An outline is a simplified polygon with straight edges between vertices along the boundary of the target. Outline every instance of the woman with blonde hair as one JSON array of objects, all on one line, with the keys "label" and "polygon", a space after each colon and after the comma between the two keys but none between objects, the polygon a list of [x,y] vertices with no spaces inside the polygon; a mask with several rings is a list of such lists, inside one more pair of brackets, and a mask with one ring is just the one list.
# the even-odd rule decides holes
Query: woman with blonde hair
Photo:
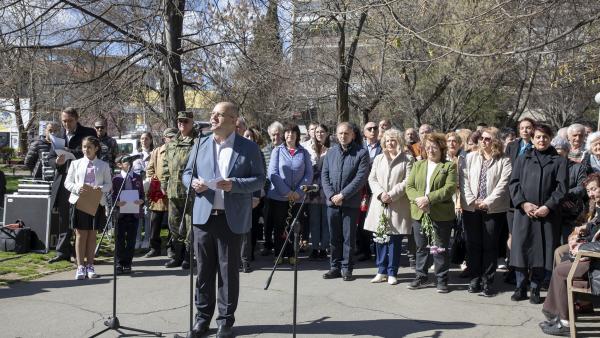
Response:
[{"label": "woman with blonde hair", "polygon": [[469,269],[471,281],[468,289],[469,293],[480,293],[484,296],[490,297],[495,295],[492,285],[497,264],[499,238],[509,205],[510,194],[508,185],[511,173],[511,164],[509,159],[503,155],[504,144],[493,129],[487,128],[482,131],[478,150],[468,154],[460,178],[461,204],[463,211],[464,228],[467,241],[467,265]]},{"label": "woman with blonde hair", "polygon": [[402,151],[404,147],[402,134],[396,129],[389,129],[384,132],[381,142],[383,149],[382,153],[374,158],[368,181],[373,194],[365,222],[365,229],[374,233],[376,245],[376,262],[379,272],[370,282],[375,283],[387,281],[391,286],[397,284],[396,276],[398,271],[403,237],[411,234],[410,204],[405,192],[406,182],[414,159]]}]

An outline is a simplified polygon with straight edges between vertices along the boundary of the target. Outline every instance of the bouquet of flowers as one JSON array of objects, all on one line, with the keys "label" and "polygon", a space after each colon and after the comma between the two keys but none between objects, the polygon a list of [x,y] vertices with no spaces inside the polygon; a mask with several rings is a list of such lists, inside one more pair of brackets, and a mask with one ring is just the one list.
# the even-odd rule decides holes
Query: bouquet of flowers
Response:
[{"label": "bouquet of flowers", "polygon": [[381,215],[380,213],[378,225],[376,231],[373,235],[374,239],[374,242],[381,244],[389,243],[390,237],[388,233],[390,225],[390,222],[388,214],[388,204],[382,204],[383,208]]},{"label": "bouquet of flowers", "polygon": [[428,246],[431,254],[436,255],[445,252],[445,248],[441,247],[436,244],[438,241],[437,235],[430,216],[429,213],[424,213],[421,222],[421,230],[422,234],[428,238],[429,245]]},{"label": "bouquet of flowers", "polygon": [[166,196],[162,193],[160,182],[156,177],[152,177],[150,183],[148,194],[148,199],[151,201],[156,203],[160,200]]}]

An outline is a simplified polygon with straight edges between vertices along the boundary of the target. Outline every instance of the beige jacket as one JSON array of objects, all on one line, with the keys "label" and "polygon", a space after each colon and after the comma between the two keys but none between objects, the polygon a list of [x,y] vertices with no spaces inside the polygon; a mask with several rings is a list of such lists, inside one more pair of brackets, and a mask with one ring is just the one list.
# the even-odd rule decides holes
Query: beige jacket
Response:
[{"label": "beige jacket", "polygon": [[373,194],[370,203],[369,209],[365,220],[364,229],[375,232],[378,226],[380,216],[383,210],[382,202],[377,198],[384,192],[387,192],[392,199],[388,209],[390,221],[392,226],[389,234],[412,234],[410,204],[405,192],[405,185],[414,161],[412,157],[402,153],[397,156],[392,162],[388,157],[385,152],[374,158],[371,171],[368,179],[369,185]]},{"label": "beige jacket", "polygon": [[[488,205],[488,213],[496,213],[505,212],[509,209],[510,203],[509,182],[512,170],[510,161],[506,156],[499,159],[493,159],[487,172],[487,196],[483,201]],[[462,169],[462,175],[459,175],[460,183],[461,207],[465,210],[473,212],[475,209],[471,204],[476,200],[479,192],[479,180],[483,161],[483,157],[479,152],[475,151],[468,154],[466,158],[465,164]]]},{"label": "beige jacket", "polygon": [[[149,178],[156,177],[159,181],[163,181],[163,164],[166,149],[166,145],[164,143],[162,146],[154,149],[151,154],[146,170],[146,177]],[[149,209],[155,211],[168,211],[168,202],[166,197],[161,200],[156,201],[158,202],[153,202],[148,199],[149,203]]]}]

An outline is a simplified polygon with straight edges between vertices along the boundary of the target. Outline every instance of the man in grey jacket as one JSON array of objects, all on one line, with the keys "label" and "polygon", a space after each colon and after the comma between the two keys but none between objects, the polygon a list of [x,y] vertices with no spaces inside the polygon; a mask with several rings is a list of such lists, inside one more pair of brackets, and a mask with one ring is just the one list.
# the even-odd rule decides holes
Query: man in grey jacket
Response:
[{"label": "man in grey jacket", "polygon": [[336,134],[339,144],[330,148],[325,157],[321,175],[323,191],[327,201],[327,214],[331,238],[331,266],[329,271],[323,275],[324,280],[342,277],[344,281],[350,281],[354,279],[352,275],[353,263],[352,254],[354,250],[356,235],[356,227],[361,199],[361,190],[367,181],[370,168],[370,160],[368,152],[363,148],[359,130],[347,122],[341,122],[336,129]]}]

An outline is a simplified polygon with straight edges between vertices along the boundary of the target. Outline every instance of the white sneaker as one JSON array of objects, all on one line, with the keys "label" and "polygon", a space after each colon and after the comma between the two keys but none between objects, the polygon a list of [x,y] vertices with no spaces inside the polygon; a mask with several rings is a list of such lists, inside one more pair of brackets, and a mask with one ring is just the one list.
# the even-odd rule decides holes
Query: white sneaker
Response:
[{"label": "white sneaker", "polygon": [[86,278],[86,269],[83,265],[79,265],[76,271],[75,279],[78,280],[82,280]]},{"label": "white sneaker", "polygon": [[96,274],[95,269],[93,265],[89,265],[86,267],[87,273],[87,277],[91,279],[94,278],[98,278],[99,276],[100,275]]},{"label": "white sneaker", "polygon": [[388,281],[387,281],[389,285],[396,285],[398,282],[397,278],[394,276],[388,276]]},{"label": "white sneaker", "polygon": [[383,274],[376,274],[376,275],[371,281],[370,279],[370,283],[378,283],[385,282],[388,278],[388,276]]}]

